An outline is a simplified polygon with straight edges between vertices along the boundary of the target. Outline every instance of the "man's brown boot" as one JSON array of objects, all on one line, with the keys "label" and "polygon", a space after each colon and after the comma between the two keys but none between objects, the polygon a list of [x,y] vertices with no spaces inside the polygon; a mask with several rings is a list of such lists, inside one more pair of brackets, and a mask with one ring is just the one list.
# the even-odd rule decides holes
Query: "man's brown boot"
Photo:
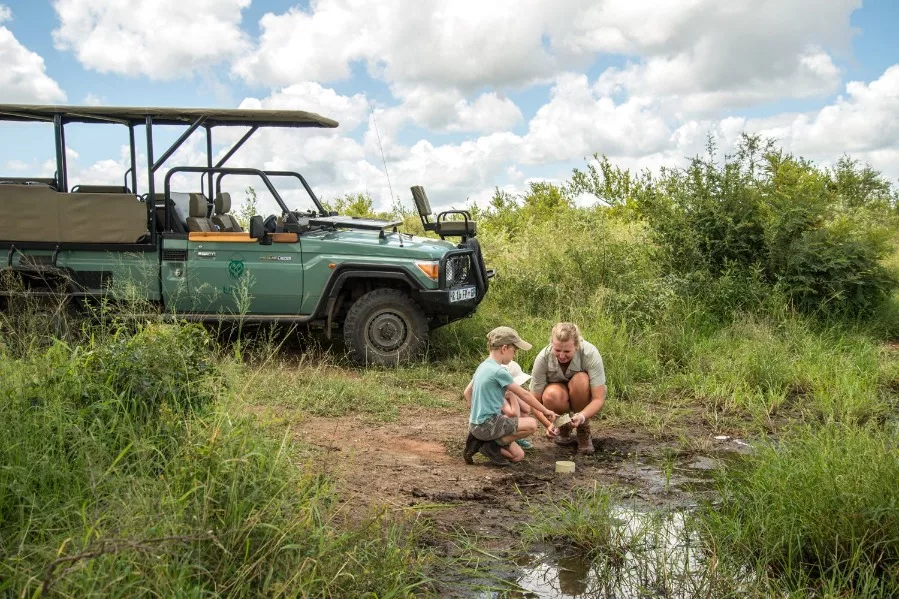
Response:
[{"label": "man's brown boot", "polygon": [[595,448],[592,441],[589,423],[585,422],[577,428],[577,437],[578,453],[583,454],[595,454]]},{"label": "man's brown boot", "polygon": [[570,424],[566,424],[559,427],[559,435],[553,440],[557,445],[564,446],[571,446],[578,442],[571,437],[572,427]]}]

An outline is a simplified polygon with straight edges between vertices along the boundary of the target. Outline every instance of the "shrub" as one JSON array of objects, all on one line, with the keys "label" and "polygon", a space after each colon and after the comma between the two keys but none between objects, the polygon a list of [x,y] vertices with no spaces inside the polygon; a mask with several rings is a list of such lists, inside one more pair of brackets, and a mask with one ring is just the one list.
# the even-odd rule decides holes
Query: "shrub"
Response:
[{"label": "shrub", "polygon": [[797,308],[805,312],[852,315],[873,313],[884,301],[896,286],[896,278],[881,265],[880,260],[886,255],[886,247],[881,237],[867,232],[850,219],[841,219],[824,228],[804,232],[788,244],[783,269],[778,275],[779,284]]},{"label": "shrub", "polygon": [[[891,184],[870,168],[845,157],[832,171],[819,168],[809,161],[783,153],[772,142],[744,134],[732,155],[719,162],[715,145],[710,141],[707,156],[694,158],[686,169],[663,169],[656,177],[644,172],[639,178],[611,166],[604,158],[584,172],[575,170],[569,190],[592,194],[622,214],[648,224],[664,274],[687,280],[695,278],[705,281],[700,290],[693,290],[711,310],[723,317],[734,310],[759,310],[758,290],[776,290],[781,298],[805,313],[851,315],[872,314],[897,286],[897,279],[880,264],[891,251],[884,226],[895,198]],[[715,287],[737,291],[723,296],[709,290]],[[725,278],[724,287],[713,282]]]},{"label": "shrub", "polygon": [[200,407],[213,397],[217,372],[213,345],[207,331],[200,325],[182,325],[151,323],[140,326],[133,334],[121,329],[104,343],[92,344],[86,351],[78,354],[79,367],[85,378],[85,388],[82,393],[83,400],[89,402],[105,394],[111,394],[122,399],[127,410],[134,415],[143,418],[154,417],[164,403],[174,410],[179,412]]}]

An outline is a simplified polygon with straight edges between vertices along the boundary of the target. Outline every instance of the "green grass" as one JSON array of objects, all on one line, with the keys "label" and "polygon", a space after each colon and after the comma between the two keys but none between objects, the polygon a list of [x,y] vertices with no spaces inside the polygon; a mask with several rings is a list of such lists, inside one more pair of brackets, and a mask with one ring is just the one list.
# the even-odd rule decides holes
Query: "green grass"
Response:
[{"label": "green grass", "polygon": [[343,512],[329,478],[303,462],[287,427],[265,429],[243,410],[222,369],[236,366],[229,358],[219,358],[204,330],[191,326],[148,324],[73,341],[0,352],[0,532],[0,593],[13,595],[96,596],[409,596],[426,588],[430,555],[418,538],[427,531],[421,521]]},{"label": "green grass", "polygon": [[720,481],[721,502],[707,509],[703,518],[721,558],[739,566],[749,566],[774,591],[860,597],[895,597],[899,592],[899,454],[895,436],[877,429],[831,425],[821,429],[796,431],[778,444],[764,445],[746,459],[744,466],[723,472]]},{"label": "green grass", "polygon": [[241,386],[239,393],[244,401],[294,410],[299,414],[310,414],[321,417],[339,417],[351,415],[361,415],[375,422],[395,421],[402,411],[429,408],[458,409],[462,404],[461,391],[469,380],[462,371],[443,373],[431,366],[424,365],[396,370],[350,370],[338,367],[325,357],[320,363],[304,363],[297,366],[279,363],[269,364],[256,369],[238,370],[249,382],[237,384]]}]

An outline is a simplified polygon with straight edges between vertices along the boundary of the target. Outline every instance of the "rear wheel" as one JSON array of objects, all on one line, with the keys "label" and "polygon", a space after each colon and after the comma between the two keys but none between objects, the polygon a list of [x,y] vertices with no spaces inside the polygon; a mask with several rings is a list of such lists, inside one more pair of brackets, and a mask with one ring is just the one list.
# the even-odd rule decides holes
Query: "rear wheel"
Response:
[{"label": "rear wheel", "polygon": [[408,294],[398,289],[378,289],[369,292],[358,299],[350,308],[343,326],[345,344],[351,359],[360,364],[372,364],[393,366],[419,357],[425,348],[428,337],[428,325],[426,317],[420,308]]}]

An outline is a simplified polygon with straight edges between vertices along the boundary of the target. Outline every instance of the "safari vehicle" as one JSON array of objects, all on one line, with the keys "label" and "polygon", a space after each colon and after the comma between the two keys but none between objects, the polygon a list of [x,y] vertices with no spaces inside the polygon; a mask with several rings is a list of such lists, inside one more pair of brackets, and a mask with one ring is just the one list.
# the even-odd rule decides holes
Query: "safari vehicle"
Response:
[{"label": "safari vehicle", "polygon": [[[393,365],[422,354],[432,329],[472,314],[487,292],[490,276],[475,237],[476,225],[464,211],[441,213],[434,219],[423,188],[411,188],[425,229],[436,232],[441,239],[414,237],[398,230],[401,221],[349,217],[326,211],[305,178],[297,172],[226,166],[243,144],[260,128],[336,127],[338,122],[310,112],[278,110],[138,108],[0,105],[0,121],[53,124],[57,166],[53,177],[0,177],[0,268],[15,272],[32,295],[64,293],[69,301],[121,294],[117,281],[125,281],[168,314],[190,321],[265,323],[304,323],[323,326],[328,335],[340,326],[349,355],[355,362]],[[65,129],[72,124],[119,124],[127,129],[130,148],[130,167],[123,174],[122,185],[79,184],[69,188]],[[230,213],[231,196],[222,190],[223,178],[250,177],[275,200],[281,213],[251,218],[246,232]],[[197,129],[205,130],[206,166],[169,166],[159,190],[156,181],[167,161]],[[222,127],[248,127],[244,135],[214,163],[212,133]],[[154,135],[161,126],[187,127],[163,153],[155,154]],[[147,181],[139,194],[137,134],[145,130]],[[293,181],[302,205],[290,210],[275,182]],[[187,191],[173,191],[173,181],[195,181]],[[0,291],[0,305],[13,291],[7,288]]]}]

